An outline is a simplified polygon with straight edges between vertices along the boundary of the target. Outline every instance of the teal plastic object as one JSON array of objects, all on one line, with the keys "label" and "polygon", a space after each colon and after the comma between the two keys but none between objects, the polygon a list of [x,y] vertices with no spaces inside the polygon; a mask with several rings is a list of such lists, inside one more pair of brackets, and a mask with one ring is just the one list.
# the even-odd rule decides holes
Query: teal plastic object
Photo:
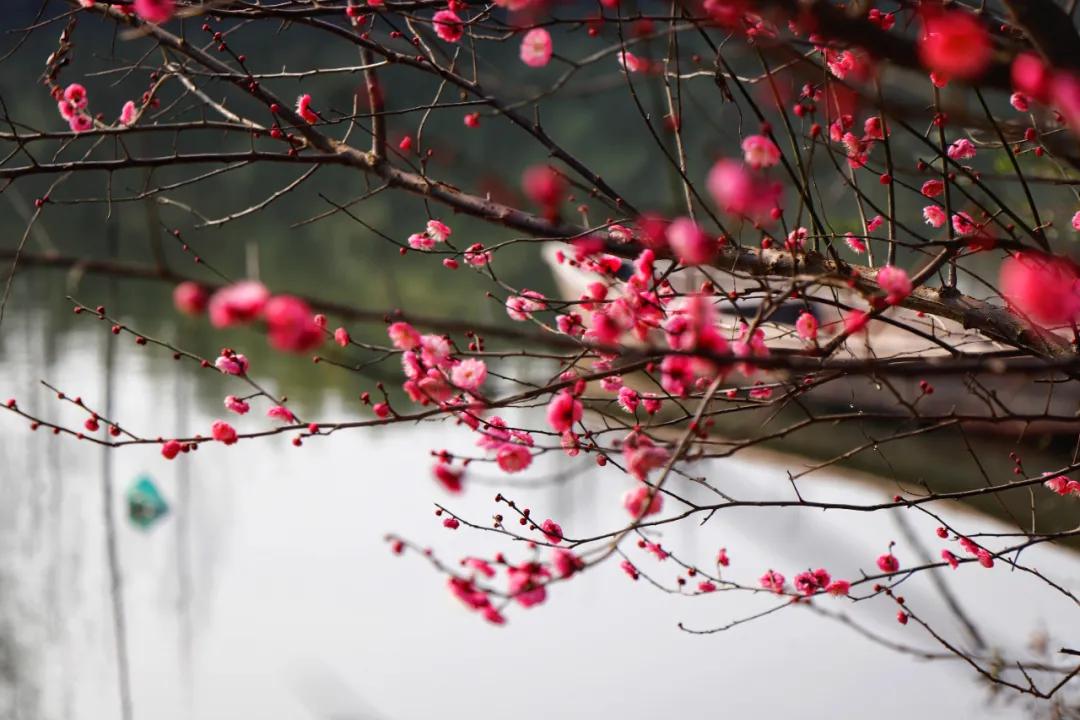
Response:
[{"label": "teal plastic object", "polygon": [[158,488],[149,475],[144,474],[139,476],[127,492],[128,514],[130,521],[136,526],[144,530],[148,529],[169,513],[169,507]]}]

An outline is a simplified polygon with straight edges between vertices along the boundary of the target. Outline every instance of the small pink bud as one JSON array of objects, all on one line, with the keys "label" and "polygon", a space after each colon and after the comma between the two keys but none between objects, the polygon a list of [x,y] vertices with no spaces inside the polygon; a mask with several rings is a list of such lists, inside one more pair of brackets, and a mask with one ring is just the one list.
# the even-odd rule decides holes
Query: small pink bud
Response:
[{"label": "small pink bud", "polygon": [[162,445],[161,454],[167,459],[172,460],[179,454],[182,448],[181,444],[176,440],[170,440]]}]

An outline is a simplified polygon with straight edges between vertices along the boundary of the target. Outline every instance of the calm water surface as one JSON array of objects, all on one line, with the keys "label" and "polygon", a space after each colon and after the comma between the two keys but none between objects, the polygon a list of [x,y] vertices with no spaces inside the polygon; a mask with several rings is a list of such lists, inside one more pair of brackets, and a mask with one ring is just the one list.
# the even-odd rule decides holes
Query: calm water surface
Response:
[{"label": "calm water surface", "polygon": [[[465,431],[443,424],[343,433],[293,448],[284,437],[227,448],[212,445],[170,464],[152,447],[112,452],[114,496],[135,718],[396,719],[442,717],[759,717],[1029,717],[1027,709],[1001,705],[959,664],[919,662],[877,646],[843,627],[800,609],[704,638],[683,633],[675,625],[709,628],[772,606],[769,597],[723,593],[693,598],[668,595],[629,580],[614,563],[552,589],[544,607],[511,613],[508,627],[492,628],[448,596],[443,581],[418,556],[392,557],[382,539],[390,531],[433,547],[448,560],[497,547],[487,534],[446,531],[431,510],[435,499],[480,522],[492,514],[495,487],[474,483],[461,499],[443,496],[429,478],[426,448],[467,449],[472,443]],[[6,413],[0,416],[0,699],[3,718],[118,719],[116,643],[111,611],[102,502],[103,450],[28,429],[22,421]],[[702,528],[672,528],[663,535],[664,546],[706,566],[720,545],[730,549],[733,576],[748,581],[770,566],[789,574],[823,564],[839,576],[857,577],[901,530],[878,515],[740,510],[723,513]],[[100,328],[89,325],[49,342],[29,323],[8,317],[0,366],[0,392],[51,418],[80,423],[79,415],[37,386],[42,378],[101,406],[105,389]],[[195,391],[202,374],[124,344],[116,350],[116,417],[137,432],[204,432],[225,411]],[[968,566],[947,577],[990,643],[1023,654],[1032,632],[1045,631],[1059,641],[1070,631],[1055,621],[1068,615],[1066,602],[999,564],[992,572]],[[574,536],[610,528],[623,519],[617,500],[627,481],[613,473],[587,471],[572,481],[512,491],[542,517],[555,517]],[[712,463],[707,474],[735,496],[781,497],[790,491],[781,463],[745,459]],[[141,472],[152,475],[174,511],[147,532],[126,522],[123,493]],[[824,606],[847,611],[883,637],[930,648],[925,632],[895,623],[895,607],[883,600],[860,603],[829,599]],[[804,495],[853,502],[880,501],[892,493],[883,485],[823,475],[804,487]],[[925,578],[904,585],[912,606],[957,638],[958,626]],[[1024,557],[1073,588],[1080,587],[1080,563],[1069,553],[1036,547]],[[355,416],[356,405],[330,399],[318,411],[326,420]],[[634,547],[632,556],[647,571],[670,582],[677,569],[650,560]],[[533,466],[531,478],[581,466],[566,458]],[[908,518],[935,553],[932,528],[910,512]],[[252,430],[265,422],[255,411],[236,425]],[[900,559],[916,559],[904,543]]]}]

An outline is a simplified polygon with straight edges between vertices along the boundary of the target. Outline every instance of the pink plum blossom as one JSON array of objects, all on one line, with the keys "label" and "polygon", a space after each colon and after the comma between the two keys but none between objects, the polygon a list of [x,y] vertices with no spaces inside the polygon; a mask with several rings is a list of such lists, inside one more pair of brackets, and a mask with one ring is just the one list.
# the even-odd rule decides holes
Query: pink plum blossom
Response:
[{"label": "pink plum blossom", "polygon": [[876,563],[880,570],[885,573],[894,573],[898,571],[900,566],[896,557],[891,553],[887,553],[878,557]]},{"label": "pink plum blossom", "polygon": [[436,481],[448,492],[456,494],[462,492],[463,486],[462,480],[463,476],[463,471],[455,470],[448,463],[438,462],[433,468],[433,475]]},{"label": "pink plum blossom", "polygon": [[836,596],[847,596],[850,592],[851,584],[849,581],[841,579],[831,581],[825,589],[826,593]]},{"label": "pink plum blossom", "polygon": [[461,40],[464,33],[464,27],[461,19],[456,13],[447,9],[438,11],[433,15],[434,29],[439,38],[447,42],[455,43]]},{"label": "pink plum blossom", "polygon": [[936,205],[929,205],[924,207],[922,212],[925,223],[935,228],[939,228],[943,227],[946,221],[946,215],[943,209]]},{"label": "pink plum blossom", "polygon": [[391,341],[395,347],[401,350],[412,350],[416,348],[420,345],[420,335],[408,322],[394,322],[388,328],[388,334]]},{"label": "pink plum blossom", "polygon": [[293,352],[307,352],[322,345],[325,339],[323,329],[315,322],[313,313],[305,301],[290,295],[279,295],[268,300],[264,308],[264,317],[268,327],[268,335],[271,345],[279,350]]},{"label": "pink plum blossom", "polygon": [[224,374],[235,375],[242,375],[246,373],[249,367],[249,363],[246,357],[242,354],[229,352],[228,354],[224,353],[215,360],[215,367]]},{"label": "pink plum blossom", "polygon": [[75,115],[80,114],[78,110],[70,101],[61,99],[57,104],[58,112],[65,121],[70,121]]},{"label": "pink plum blossom", "polygon": [[526,196],[536,204],[542,207],[550,215],[562,201],[566,183],[565,179],[554,169],[546,165],[534,165],[526,169],[523,173],[521,181],[522,189]]},{"label": "pink plum blossom", "polygon": [[409,246],[414,249],[428,251],[434,248],[435,242],[427,233],[412,233],[407,240]]},{"label": "pink plum blossom", "polygon": [[[623,495],[622,504],[629,514],[636,518],[660,513],[663,505],[663,495],[646,484],[642,483],[629,490]],[[648,500],[648,507],[644,506]],[[651,501],[648,499],[652,495]]]},{"label": "pink plum blossom", "polygon": [[450,342],[446,336],[435,334],[425,334],[420,337],[420,352],[421,358],[426,365],[433,367],[437,366],[441,367],[450,365],[450,356],[452,349]]},{"label": "pink plum blossom", "polygon": [[174,439],[166,441],[162,446],[161,451],[162,456],[169,460],[173,459],[181,452],[183,447],[181,443]]},{"label": "pink plum blossom", "polygon": [[701,265],[709,263],[715,255],[717,247],[716,241],[702,230],[698,224],[689,218],[683,217],[675,220],[668,226],[667,233],[668,242],[681,263],[688,266]]},{"label": "pink plum blossom", "polygon": [[820,568],[813,571],[807,571],[800,573],[794,577],[793,582],[795,589],[802,594],[806,596],[812,595],[825,590],[829,585],[831,581],[830,574],[824,569]]},{"label": "pink plum blossom", "polygon": [[297,420],[295,416],[290,409],[282,405],[274,405],[267,412],[267,417],[291,424],[295,424]]},{"label": "pink plum blossom", "polygon": [[528,608],[543,603],[547,597],[544,583],[550,573],[538,563],[524,563],[521,565],[508,568],[509,584],[509,594],[522,606]]},{"label": "pink plum blossom", "polygon": [[71,83],[63,90],[63,99],[77,110],[84,110],[88,104],[88,95],[84,86],[78,83]]},{"label": "pink plum blossom", "polygon": [[875,115],[867,118],[864,122],[864,135],[866,139],[879,140],[884,140],[884,133],[881,118]]},{"label": "pink plum blossom", "polygon": [[434,242],[439,243],[445,242],[452,234],[451,228],[440,221],[432,219],[427,222],[426,227],[426,233]]},{"label": "pink plum blossom", "polygon": [[491,262],[492,257],[492,253],[484,250],[484,246],[480,243],[474,243],[467,248],[463,256],[466,263],[475,267],[481,267],[486,265]]},{"label": "pink plum blossom", "polygon": [[912,283],[907,273],[903,269],[887,265],[878,270],[876,278],[878,285],[887,293],[886,302],[892,305],[898,304],[912,292]]},{"label": "pink plum blossom", "polygon": [[296,112],[303,120],[309,124],[317,123],[319,119],[318,115],[311,109],[312,99],[311,95],[306,93],[298,96],[295,107]]},{"label": "pink plum blossom", "polygon": [[746,216],[755,221],[764,222],[779,202],[781,189],[778,183],[773,183],[754,175],[739,162],[728,159],[720,159],[712,168],[707,178],[707,188],[718,206],[727,213]]},{"label": "pink plum blossom", "polygon": [[818,322],[815,316],[811,312],[803,311],[796,321],[796,331],[800,338],[806,341],[811,342],[816,339],[818,331]]},{"label": "pink plum blossom", "polygon": [[1064,496],[1072,494],[1080,496],[1080,481],[1072,480],[1065,476],[1056,476],[1045,481],[1043,485],[1053,492],[1061,496]]},{"label": "pink plum blossom", "polygon": [[630,387],[624,386],[619,389],[617,401],[622,409],[631,414],[635,412],[640,402],[640,395]]},{"label": "pink plum blossom", "polygon": [[468,391],[475,391],[483,384],[487,376],[486,364],[481,360],[473,358],[468,358],[463,360],[452,369],[451,378],[455,386]]},{"label": "pink plum blossom", "polygon": [[789,232],[785,242],[785,249],[791,252],[797,252],[805,250],[806,243],[809,233],[805,227],[799,227]]},{"label": "pink plum blossom", "polygon": [[249,403],[232,395],[224,397],[224,406],[230,411],[240,415],[246,414],[250,409]]},{"label": "pink plum blossom", "polygon": [[1080,273],[1073,264],[1063,259],[1049,256],[1033,251],[1016,254],[1006,259],[1001,265],[1000,286],[1003,294],[1012,307],[1038,323],[1053,325],[1065,324],[1080,317]]},{"label": "pink plum blossom", "polygon": [[462,560],[462,565],[475,570],[486,577],[491,578],[495,576],[496,572],[488,562],[480,558],[474,558],[470,557]]},{"label": "pink plum blossom", "polygon": [[537,292],[529,290],[523,290],[521,295],[507,298],[506,305],[508,316],[515,321],[525,321],[529,319],[532,313],[542,310],[546,308],[546,300],[543,295]]},{"label": "pink plum blossom", "polygon": [[1052,72],[1038,55],[1027,51],[1016,56],[1011,67],[1011,76],[1014,89],[1028,98],[1033,98],[1041,102],[1046,102],[1050,99]]},{"label": "pink plum blossom", "polygon": [[931,198],[940,195],[944,192],[944,181],[937,179],[932,179],[924,182],[919,191],[926,197]]},{"label": "pink plum blossom", "polygon": [[526,469],[531,465],[532,459],[532,455],[527,447],[523,445],[515,443],[504,443],[498,449],[496,455],[496,461],[499,467],[502,471],[510,474],[520,472]]},{"label": "pink plum blossom", "polygon": [[269,292],[262,284],[255,281],[242,281],[225,287],[214,293],[209,302],[208,309],[211,323],[216,327],[226,327],[231,325],[252,322],[260,316],[270,296]]},{"label": "pink plum blossom", "polygon": [[562,542],[564,536],[561,526],[552,520],[547,518],[542,524],[541,529],[548,542],[556,545]]},{"label": "pink plum blossom", "polygon": [[853,335],[864,330],[869,320],[869,315],[865,312],[861,310],[853,310],[844,315],[844,332],[849,335]]},{"label": "pink plum blossom", "polygon": [[581,402],[565,389],[556,394],[547,407],[547,422],[555,432],[562,433],[571,429],[574,423],[580,422],[583,415],[583,407]]},{"label": "pink plum blossom", "polygon": [[87,115],[82,113],[78,113],[69,118],[69,127],[73,133],[80,134],[89,131],[93,126],[93,120]]},{"label": "pink plum blossom", "polygon": [[665,466],[671,455],[667,449],[656,446],[646,436],[634,434],[624,442],[623,451],[628,472],[638,479],[644,481],[652,470]]},{"label": "pink plum blossom", "polygon": [[993,48],[989,33],[982,21],[969,11],[951,10],[927,17],[917,45],[919,57],[925,67],[934,72],[951,77],[970,79],[980,76],[991,61]]},{"label": "pink plum blossom", "polygon": [[233,427],[226,422],[218,420],[212,424],[212,437],[217,441],[221,442],[226,445],[231,445],[236,443],[238,439],[237,433]]},{"label": "pink plum blossom", "polygon": [[476,588],[472,580],[468,579],[451,576],[448,581],[448,586],[452,595],[462,602],[465,606],[471,610],[483,610],[490,606],[490,601],[486,593]]},{"label": "pink plum blossom", "polygon": [[173,304],[179,312],[189,315],[199,315],[206,310],[209,299],[209,295],[206,289],[197,283],[190,281],[185,281],[175,287],[173,293]]},{"label": "pink plum blossom", "polygon": [[857,254],[861,254],[865,253],[867,249],[867,245],[865,240],[855,236],[850,232],[845,235],[845,242],[850,249]]},{"label": "pink plum blossom", "polygon": [[969,236],[974,234],[980,229],[968,212],[961,211],[954,214],[952,218],[952,224],[954,232],[960,236]]},{"label": "pink plum blossom", "polygon": [[551,564],[556,576],[563,579],[567,578],[584,568],[584,561],[572,552],[568,550],[560,548],[555,548],[552,553]]},{"label": "pink plum blossom", "polygon": [[766,589],[778,594],[783,594],[785,583],[785,578],[782,574],[769,569],[759,579],[759,583],[762,588]]},{"label": "pink plum blossom", "polygon": [[173,15],[175,11],[175,0],[134,0],[134,11],[141,19],[149,23],[156,24],[161,24],[167,22]]},{"label": "pink plum blossom", "polygon": [[552,41],[549,32],[542,28],[534,28],[525,34],[520,47],[520,57],[523,63],[531,67],[542,67],[548,64],[552,55]]},{"label": "pink plum blossom", "polygon": [[752,135],[745,138],[740,145],[743,151],[745,163],[752,168],[757,169],[772,167],[780,162],[780,150],[772,140],[764,135]]},{"label": "pink plum blossom", "polygon": [[647,59],[641,58],[628,51],[624,50],[619,52],[616,57],[617,62],[622,69],[629,73],[645,72],[649,70],[651,64]]},{"label": "pink plum blossom", "polygon": [[137,117],[137,108],[134,102],[129,100],[123,104],[119,119],[120,124],[129,127],[135,124]]},{"label": "pink plum blossom", "polygon": [[957,161],[970,159],[975,157],[976,153],[976,149],[973,143],[969,140],[965,138],[961,138],[952,143],[947,150],[948,157]]}]

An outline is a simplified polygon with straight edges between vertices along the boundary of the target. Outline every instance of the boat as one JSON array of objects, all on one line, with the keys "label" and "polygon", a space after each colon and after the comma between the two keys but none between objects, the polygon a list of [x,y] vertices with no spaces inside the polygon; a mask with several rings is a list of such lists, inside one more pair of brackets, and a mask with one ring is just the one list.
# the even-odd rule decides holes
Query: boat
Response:
[{"label": "boat", "polygon": [[[1016,437],[1018,433],[1064,435],[1080,431],[1080,383],[1055,381],[1024,374],[954,373],[926,377],[894,375],[880,378],[864,374],[847,374],[798,392],[798,403],[814,414],[860,413],[871,419],[897,422],[940,423],[952,418],[972,431]],[[867,329],[848,338],[834,353],[833,359],[866,360],[948,358],[954,349],[969,357],[1007,357],[1014,350],[951,321],[894,305],[868,324]],[[794,325],[802,312],[812,312],[825,336],[843,328],[843,308],[865,308],[867,303],[854,292],[817,286],[806,293],[808,300],[787,300],[759,327],[770,350],[814,354],[815,347],[798,336]],[[738,298],[717,304],[719,322],[730,337],[737,337],[739,324],[755,316],[760,306],[760,282],[748,276],[690,269],[669,276],[673,288],[680,293],[692,292],[707,279],[714,281],[719,291]],[[588,285],[597,281],[600,276],[566,260],[566,249],[550,244],[543,249],[544,259],[551,269],[562,300],[576,300],[585,295]],[[733,371],[726,380],[742,403],[754,388],[775,386],[774,399],[794,387],[789,372],[759,370],[750,377]],[[617,295],[633,271],[632,262],[625,260],[612,281],[609,297]],[[661,391],[655,382],[635,378],[632,385],[646,391]],[[667,346],[659,329],[648,342],[655,346]],[[657,261],[658,273],[670,269],[670,261]],[[590,327],[591,313],[581,310],[584,324]],[[763,402],[769,413],[774,413],[776,403]],[[640,344],[636,339],[626,336],[625,343]]]}]

